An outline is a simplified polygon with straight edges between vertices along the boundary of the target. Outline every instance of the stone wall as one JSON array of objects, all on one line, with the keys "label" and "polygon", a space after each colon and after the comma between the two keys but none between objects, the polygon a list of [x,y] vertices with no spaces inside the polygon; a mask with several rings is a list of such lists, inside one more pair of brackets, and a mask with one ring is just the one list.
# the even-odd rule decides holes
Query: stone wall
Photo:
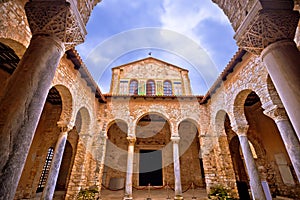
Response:
[{"label": "stone wall", "polygon": [[25,2],[20,0],[15,0],[17,1],[10,1],[1,4],[0,9],[1,16],[0,21],[0,41],[9,46],[15,51],[17,55],[21,58],[29,44],[31,36],[31,32],[29,27],[28,24],[24,8]]},{"label": "stone wall", "polygon": [[[163,95],[163,82],[168,80],[172,82],[173,88],[173,94],[175,90],[175,86],[174,82],[180,83],[181,90],[183,95],[191,95],[190,81],[188,75],[187,70],[159,60],[151,57],[149,57],[144,59],[136,61],[132,63],[126,64],[112,69],[112,75],[110,94],[129,94],[129,86],[130,80],[134,79],[139,81],[139,87],[145,87],[146,82],[149,80],[154,80],[156,88],[156,94]],[[126,81],[126,85],[121,86],[120,80],[124,85]],[[126,91],[121,87],[127,87]]]},{"label": "stone wall", "polygon": [[22,198],[31,198],[35,197],[43,167],[47,156],[48,148],[54,147],[59,133],[59,129],[57,128],[56,123],[59,117],[61,110],[61,106],[54,106],[49,103],[46,103],[34,138],[24,168],[19,184],[15,198],[17,199]]},{"label": "stone wall", "polygon": [[[229,141],[221,138],[224,133],[224,127],[225,117],[219,117],[219,113],[227,113],[230,119],[231,126],[249,124],[248,138],[260,152],[265,152],[257,159],[257,166],[261,174],[261,179],[265,180],[268,176],[267,180],[274,195],[285,195],[291,193],[290,197],[297,198],[298,193],[295,189],[295,186],[288,186],[281,181],[279,171],[273,156],[279,152],[283,152],[288,161],[288,157],[277,128],[273,120],[265,116],[262,112],[261,104],[274,104],[282,108],[282,104],[274,87],[271,83],[267,71],[259,57],[253,56],[247,54],[243,57],[243,61],[237,65],[232,73],[228,75],[226,80],[222,82],[213,95],[207,105],[210,109],[211,113],[210,125],[210,129],[209,133],[214,133],[219,139],[216,146],[212,148],[211,153],[216,159],[211,161],[204,159],[206,165],[211,171],[211,177],[206,176],[206,183],[222,183],[222,173],[226,168],[220,168],[217,166],[224,166],[224,163],[231,163],[230,152],[227,150]],[[260,100],[255,109],[245,110],[244,104],[249,94],[254,91],[257,94]],[[229,178],[234,182],[236,175],[233,173]],[[229,165],[230,171],[234,171],[232,166]],[[203,140],[215,141],[215,139],[206,139]],[[215,169],[211,169],[214,165]],[[207,170],[206,174],[210,173]],[[288,165],[291,166],[290,162]],[[228,168],[227,175],[228,177]]]}]

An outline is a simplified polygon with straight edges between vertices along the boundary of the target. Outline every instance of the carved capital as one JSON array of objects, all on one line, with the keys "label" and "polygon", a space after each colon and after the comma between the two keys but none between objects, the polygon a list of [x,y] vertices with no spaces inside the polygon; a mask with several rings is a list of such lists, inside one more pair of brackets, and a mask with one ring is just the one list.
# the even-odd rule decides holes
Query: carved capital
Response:
[{"label": "carved capital", "polygon": [[58,123],[57,121],[57,125],[59,128],[61,133],[62,132],[68,132],[73,129],[74,125],[66,123],[66,122],[59,121]]},{"label": "carved capital", "polygon": [[171,140],[173,143],[178,144],[180,140],[180,137],[178,136],[173,136],[172,135]]},{"label": "carved capital", "polygon": [[249,125],[235,125],[237,126],[233,126],[232,129],[237,135],[242,136],[246,136],[247,134],[247,130],[248,132]]},{"label": "carved capital", "polygon": [[284,108],[280,108],[276,106],[273,107],[268,109],[262,112],[266,115],[271,118],[276,122],[284,120],[288,120],[288,117],[286,112]]},{"label": "carved capital", "polygon": [[72,3],[61,1],[30,1],[26,3],[25,8],[26,13],[31,31],[33,35],[44,35],[56,37],[60,41],[65,44],[65,51],[83,42],[86,34],[86,31],[80,15],[75,5]]},{"label": "carved capital", "polygon": [[237,31],[235,37],[237,41],[238,46],[256,55],[260,55],[264,48],[273,43],[282,40],[287,40],[285,39],[293,40],[298,23],[299,17],[299,13],[295,11],[287,10],[271,10],[261,9],[263,10],[253,11],[254,13],[249,14],[244,21]]},{"label": "carved capital", "polygon": [[127,138],[129,145],[134,145],[136,141],[136,138],[134,137],[127,137]]}]

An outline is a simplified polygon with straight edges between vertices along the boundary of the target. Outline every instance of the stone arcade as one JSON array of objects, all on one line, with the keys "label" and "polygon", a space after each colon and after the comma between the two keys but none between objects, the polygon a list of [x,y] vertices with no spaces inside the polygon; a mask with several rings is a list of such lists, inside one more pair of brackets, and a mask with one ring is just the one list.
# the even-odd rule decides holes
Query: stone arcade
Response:
[{"label": "stone arcade", "polygon": [[[110,94],[102,94],[80,57],[73,47],[83,42],[86,34],[85,26],[94,7],[100,1],[94,0],[57,0],[53,1],[39,0],[0,0],[0,78],[2,85],[0,89],[0,199],[6,200],[19,199],[75,199],[81,189],[96,187],[99,191],[102,187],[110,187],[113,181],[124,186],[123,199],[130,199],[134,196],[133,187],[142,187],[150,183],[156,186],[169,185],[174,188],[174,198],[181,198],[184,189],[192,183],[209,191],[216,185],[222,185],[230,190],[233,196],[248,199],[248,188],[254,200],[266,200],[267,193],[261,183],[267,183],[272,195],[300,199],[300,111],[300,64],[298,23],[299,19],[299,1],[279,0],[248,0],[213,0],[228,17],[236,33],[235,38],[240,48],[210,89],[204,96],[195,96],[191,94],[188,72],[180,66],[176,66],[151,57],[113,68]],[[157,163],[149,169],[142,165],[144,161]],[[146,178],[148,173],[158,178]]]}]

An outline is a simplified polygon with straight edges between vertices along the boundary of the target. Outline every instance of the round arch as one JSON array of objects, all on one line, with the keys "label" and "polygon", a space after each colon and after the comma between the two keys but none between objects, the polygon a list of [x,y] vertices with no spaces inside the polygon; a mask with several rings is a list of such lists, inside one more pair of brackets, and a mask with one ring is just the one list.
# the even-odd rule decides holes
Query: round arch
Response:
[{"label": "round arch", "polygon": [[215,116],[214,121],[215,127],[214,127],[216,135],[221,136],[226,136],[226,133],[224,125],[226,116],[227,114],[229,118],[229,116],[225,110],[218,110]]},{"label": "round arch", "polygon": [[18,41],[14,38],[10,39],[12,38],[1,38],[0,36],[0,43],[1,43],[7,46],[13,50],[17,56],[21,59],[26,50],[26,46],[20,42]]},{"label": "round arch", "polygon": [[89,132],[91,121],[90,114],[87,108],[85,107],[81,107],[78,111],[76,115],[76,118],[75,125],[77,129],[79,135],[82,134],[88,134]]},{"label": "round arch", "polygon": [[267,78],[266,82],[267,86],[267,90],[269,98],[273,105],[276,105],[280,107],[283,107],[283,105],[281,101],[274,85],[271,79],[270,75],[268,75]]},{"label": "round arch", "polygon": [[[201,130],[200,126],[196,119],[190,118],[189,117],[187,118],[181,119],[178,123],[177,127],[179,128],[179,125],[183,122],[189,122],[193,124],[197,129],[198,134],[199,134],[200,134],[200,130]],[[201,136],[199,135],[198,135],[198,137]]]},{"label": "round arch", "polygon": [[117,126],[124,132],[128,132],[128,123],[124,120],[122,119],[117,119],[119,118],[115,119],[114,119],[108,122],[105,129],[105,131],[107,134],[109,130],[112,125],[117,124],[117,125],[120,124],[126,124],[126,128],[127,130],[122,130],[124,129],[123,126]]},{"label": "round arch", "polygon": [[150,112],[145,112],[139,115],[134,121],[135,123],[133,124],[137,125],[137,124],[141,119],[147,115],[157,115],[163,118],[170,124],[171,124],[169,120],[168,121],[169,117],[165,114],[167,113],[163,113],[155,111],[148,111]]},{"label": "round arch", "polygon": [[59,85],[54,85],[53,87],[58,91],[62,101],[62,111],[60,117],[59,122],[67,125],[71,123],[71,121],[73,113],[73,99],[72,95],[70,91],[66,86],[58,84]]},{"label": "round arch", "polygon": [[244,89],[246,90],[241,90],[236,96],[234,100],[233,109],[233,115],[232,124],[234,124],[236,126],[247,125],[248,123],[245,114],[244,109],[244,105],[248,96],[252,91],[251,89]]}]

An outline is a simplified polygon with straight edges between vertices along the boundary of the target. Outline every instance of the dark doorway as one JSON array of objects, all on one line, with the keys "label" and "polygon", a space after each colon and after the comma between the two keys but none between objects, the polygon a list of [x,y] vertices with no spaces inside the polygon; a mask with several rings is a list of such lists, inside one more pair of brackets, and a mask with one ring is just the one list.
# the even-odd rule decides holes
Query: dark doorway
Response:
[{"label": "dark doorway", "polygon": [[249,196],[248,186],[246,182],[241,181],[237,181],[237,186],[240,199],[245,200],[250,200],[250,194]]},{"label": "dark doorway", "polygon": [[162,177],[162,154],[161,150],[140,150],[140,155],[139,176],[139,186],[146,186],[149,184],[152,186],[160,186],[163,184]]}]

